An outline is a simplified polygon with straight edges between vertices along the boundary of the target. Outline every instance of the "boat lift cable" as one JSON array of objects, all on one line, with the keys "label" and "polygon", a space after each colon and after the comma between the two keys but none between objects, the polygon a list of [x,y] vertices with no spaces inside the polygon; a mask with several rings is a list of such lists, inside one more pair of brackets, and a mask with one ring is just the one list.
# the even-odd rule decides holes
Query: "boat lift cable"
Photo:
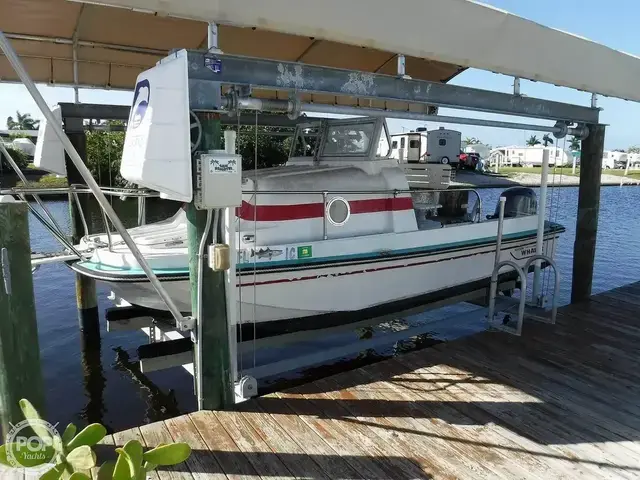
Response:
[{"label": "boat lift cable", "polygon": [[67,153],[82,177],[111,221],[152,285],[176,320],[177,324],[181,325],[186,322],[180,311],[169,295],[149,264],[140,251],[88,169],[84,162],[56,119],[10,43],[2,31],[0,31],[0,48],[22,82],[63,145]]},{"label": "boat lift cable", "polygon": [[[240,345],[242,345],[243,341],[242,335],[243,329],[242,302],[242,274],[237,275],[238,283],[238,313],[239,333]],[[240,351],[239,356],[239,360],[240,366],[239,371],[238,378],[242,378],[243,374],[243,361],[244,353]],[[237,227],[238,240],[237,244],[239,248],[241,244],[241,239],[240,216],[237,216],[238,228]],[[237,115],[237,121],[236,144],[237,145],[240,138],[240,115]],[[255,184],[255,177],[254,179],[254,186]]]}]

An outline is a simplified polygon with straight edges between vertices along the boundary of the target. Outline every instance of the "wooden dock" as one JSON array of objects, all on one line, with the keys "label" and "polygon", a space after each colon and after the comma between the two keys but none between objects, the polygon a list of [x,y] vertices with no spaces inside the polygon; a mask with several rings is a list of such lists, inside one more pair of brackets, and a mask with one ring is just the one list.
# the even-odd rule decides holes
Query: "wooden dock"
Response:
[{"label": "wooden dock", "polygon": [[235,411],[203,411],[127,430],[107,437],[106,443],[120,445],[132,438],[139,438],[147,447],[178,440],[189,442],[194,452],[185,464],[153,473],[153,479],[270,479],[274,478],[355,479],[460,478],[471,479],[627,479],[640,478],[640,282],[593,297],[589,302],[561,308],[556,326],[527,322],[522,338],[488,332],[405,355],[238,405]]},{"label": "wooden dock", "polygon": [[409,354],[238,405],[236,411],[203,411],[125,431],[108,438],[117,445],[137,437],[150,447],[168,441],[186,440],[195,451],[185,464],[158,473],[158,478],[202,479],[245,478],[326,478],[330,479],[463,478],[467,479],[640,478],[640,283],[594,296],[589,302],[560,309],[556,326],[527,322],[521,339],[491,331]]}]

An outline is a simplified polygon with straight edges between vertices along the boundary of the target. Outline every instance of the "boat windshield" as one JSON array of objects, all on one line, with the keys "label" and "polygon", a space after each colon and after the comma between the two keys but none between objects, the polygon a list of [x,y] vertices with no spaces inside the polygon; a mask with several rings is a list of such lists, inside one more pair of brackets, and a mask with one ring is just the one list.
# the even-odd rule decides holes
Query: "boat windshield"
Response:
[{"label": "boat windshield", "polygon": [[385,121],[380,118],[353,118],[355,119],[310,121],[298,124],[291,143],[290,157],[316,157],[319,161],[323,158],[334,159],[341,157],[349,157],[351,161],[359,158],[363,160],[372,160],[376,158],[387,158],[390,152],[390,142]]},{"label": "boat windshield", "polygon": [[290,153],[290,157],[298,157],[315,156],[318,142],[318,137],[321,125],[319,121],[315,123],[303,124],[297,127],[294,136]]},{"label": "boat windshield", "polygon": [[323,150],[323,156],[349,156],[354,155],[359,156],[363,156],[367,155],[372,144],[375,127],[375,123],[359,123],[361,124],[343,125],[331,125],[327,128],[326,141]]}]

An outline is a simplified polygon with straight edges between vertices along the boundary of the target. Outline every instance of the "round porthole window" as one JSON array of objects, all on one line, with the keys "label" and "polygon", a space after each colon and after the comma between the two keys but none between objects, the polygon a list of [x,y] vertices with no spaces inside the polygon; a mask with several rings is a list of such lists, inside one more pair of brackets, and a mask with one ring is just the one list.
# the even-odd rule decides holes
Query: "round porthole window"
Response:
[{"label": "round porthole window", "polygon": [[345,224],[348,220],[350,215],[350,207],[348,201],[343,198],[339,197],[335,197],[331,199],[327,206],[327,216],[330,223],[336,226],[341,226]]}]

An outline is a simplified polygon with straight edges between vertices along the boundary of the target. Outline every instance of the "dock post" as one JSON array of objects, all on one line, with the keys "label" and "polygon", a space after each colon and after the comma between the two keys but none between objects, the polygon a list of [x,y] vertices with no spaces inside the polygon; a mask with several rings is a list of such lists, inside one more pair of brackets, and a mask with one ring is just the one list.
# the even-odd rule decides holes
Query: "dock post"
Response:
[{"label": "dock post", "polygon": [[[224,272],[213,271],[206,260],[207,250],[201,259],[198,255],[199,246],[203,236],[206,235],[206,245],[213,243],[213,231],[218,240],[223,238],[222,220],[224,216],[224,210],[218,210],[211,228],[206,233],[207,211],[196,209],[192,201],[187,210],[190,285],[192,301],[192,311],[197,317],[195,356],[196,395],[199,409],[220,409],[234,404],[230,359],[229,330],[227,314]],[[220,115],[212,112],[196,112],[202,131],[200,146],[197,146],[196,154],[220,148],[222,139]],[[208,23],[208,48],[218,48],[218,29],[216,23]],[[198,303],[197,296],[198,288],[201,288],[201,311],[197,309]],[[202,268],[201,285],[198,285],[198,268]],[[217,88],[211,92],[217,95],[220,101],[221,89]],[[193,173],[197,171],[194,157]]]},{"label": "dock post", "polygon": [[[195,368],[197,397],[199,409],[219,409],[233,404],[233,398],[231,384],[228,332],[228,325],[226,305],[224,272],[214,272],[208,265],[206,258],[198,259],[198,250],[203,234],[207,235],[206,245],[213,243],[213,231],[217,233],[217,238],[222,238],[221,221],[205,232],[207,211],[199,210],[191,203],[187,210],[190,284],[192,301],[192,312],[197,312],[198,332],[197,339]],[[197,113],[202,126],[202,138],[199,150],[206,151],[220,148],[221,140],[221,126],[219,114],[208,112]],[[202,269],[202,290],[201,311],[197,311],[198,267]]]},{"label": "dock post", "polygon": [[[99,336],[99,314],[97,300],[96,282],[92,279],[76,273],[75,284],[79,326],[82,331]],[[87,159],[86,138],[82,118],[65,118],[65,132],[85,163]],[[69,203],[71,223],[71,238],[74,245],[78,244],[85,233],[83,229],[82,214],[74,200],[72,194],[69,194]],[[84,184],[82,177],[65,151],[65,158],[67,173],[67,178],[70,185]],[[83,209],[87,213],[88,198],[84,195],[78,195],[78,200],[85,203]]]},{"label": "dock post", "polygon": [[582,141],[580,168],[580,177],[575,244],[574,242],[571,303],[576,303],[587,299],[591,296],[599,210],[602,160],[605,135],[605,125],[588,125],[589,131],[588,137]]},{"label": "dock post", "polygon": [[40,361],[34,293],[31,266],[31,254],[28,221],[28,205],[24,202],[16,202],[10,197],[0,197],[0,373],[0,423],[3,441],[11,427],[8,422],[15,424],[23,419],[18,402],[21,398],[27,398],[40,412],[44,410],[44,392]]}]

